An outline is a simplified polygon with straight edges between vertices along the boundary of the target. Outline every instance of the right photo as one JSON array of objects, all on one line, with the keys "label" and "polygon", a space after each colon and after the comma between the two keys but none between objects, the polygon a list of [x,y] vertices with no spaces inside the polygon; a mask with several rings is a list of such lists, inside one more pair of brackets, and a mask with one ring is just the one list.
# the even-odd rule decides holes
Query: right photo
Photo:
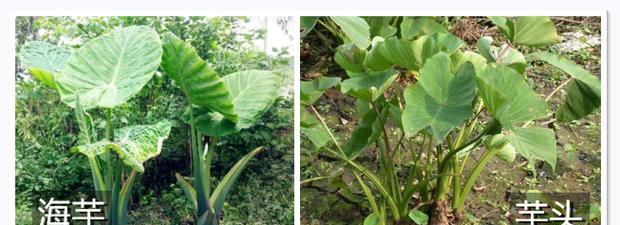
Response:
[{"label": "right photo", "polygon": [[301,17],[300,63],[301,149],[301,225],[336,225],[340,224],[393,225],[423,224],[436,225],[469,224],[600,224],[601,197],[601,109],[601,94],[606,93],[601,72],[601,49],[605,48],[601,16],[341,16]]}]

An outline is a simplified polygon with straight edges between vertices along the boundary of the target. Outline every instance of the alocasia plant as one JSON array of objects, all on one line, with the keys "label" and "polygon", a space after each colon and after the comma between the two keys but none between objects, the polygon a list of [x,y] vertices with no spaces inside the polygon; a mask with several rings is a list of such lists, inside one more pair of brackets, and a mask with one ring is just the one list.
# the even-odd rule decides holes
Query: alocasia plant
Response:
[{"label": "alocasia plant", "polygon": [[[301,104],[306,107],[301,112],[301,132],[318,150],[337,158],[350,170],[367,199],[372,212],[365,220],[364,225],[406,224],[408,220],[417,224],[449,224],[448,216],[453,210],[457,220],[461,218],[467,196],[481,172],[493,156],[512,163],[517,152],[532,162],[542,160],[555,169],[556,163],[556,141],[553,129],[535,126],[536,121],[555,115],[557,122],[568,122],[580,119],[596,110],[600,105],[600,80],[589,72],[564,57],[545,51],[538,51],[525,55],[517,50],[517,46],[539,47],[559,43],[559,37],[552,21],[546,17],[489,17],[508,41],[499,47],[493,46],[493,37],[480,37],[476,45],[477,52],[466,50],[464,41],[453,35],[432,17],[309,17],[303,19],[304,36],[320,25],[343,42],[336,48],[333,59],[349,76],[345,79],[324,76],[301,82]],[[313,104],[330,87],[356,99],[357,126],[343,147]],[[526,70],[530,61],[540,61],[551,64],[570,75],[567,94],[558,110],[552,111],[547,102],[551,97],[541,98],[527,81]],[[376,172],[355,161],[364,150],[376,146],[379,166]],[[402,152],[410,152],[410,162],[397,164],[394,159]],[[468,160],[473,151],[484,151],[479,161]],[[309,178],[305,182],[313,182],[322,178]],[[472,165],[469,172],[464,169],[466,164]],[[390,131],[389,127],[395,128],[397,132]]]},{"label": "alocasia plant", "polygon": [[[127,223],[128,204],[132,187],[138,174],[144,172],[143,162],[160,154],[163,142],[169,135],[171,124],[165,119],[153,125],[136,125],[115,129],[111,121],[113,109],[129,100],[143,88],[159,67],[163,51],[159,35],[150,28],[143,26],[132,26],[115,30],[86,42],[79,48],[72,51],[68,48],[55,46],[48,43],[35,41],[24,44],[20,52],[21,63],[35,78],[58,91],[63,102],[75,110],[75,114],[80,130],[78,146],[73,147],[70,151],[83,154],[87,157],[91,168],[97,198],[106,202],[105,210],[107,222],[113,225],[122,225]],[[100,138],[87,109],[100,108],[106,111],[104,138]]]},{"label": "alocasia plant", "polygon": [[[188,100],[187,111],[184,116],[186,123],[190,125],[193,174],[193,182],[178,174],[177,178],[188,198],[195,207],[198,225],[218,225],[225,200],[237,179],[249,161],[264,148],[261,147],[253,150],[239,160],[223,178],[214,189],[211,184],[211,163],[217,147],[217,139],[254,125],[260,117],[274,102],[278,96],[282,80],[281,76],[270,71],[258,70],[240,71],[221,77],[213,71],[205,61],[201,58],[193,47],[171,33],[167,33],[162,36],[163,50],[162,67],[166,75],[170,77],[184,93]],[[208,136],[210,141],[207,148],[203,142],[203,136]]]}]

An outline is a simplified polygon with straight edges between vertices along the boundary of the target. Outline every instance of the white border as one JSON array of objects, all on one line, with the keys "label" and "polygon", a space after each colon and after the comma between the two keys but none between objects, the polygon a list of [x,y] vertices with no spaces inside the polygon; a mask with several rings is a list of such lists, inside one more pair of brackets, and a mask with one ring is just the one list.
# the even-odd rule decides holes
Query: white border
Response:
[{"label": "white border", "polygon": [[[9,202],[10,206],[2,212],[3,218],[9,218],[14,224],[15,218],[15,113],[15,85],[14,81],[15,61],[15,16],[90,16],[94,15],[101,16],[167,16],[171,15],[180,16],[198,15],[221,16],[316,16],[320,15],[325,16],[329,15],[354,16],[362,15],[375,16],[390,15],[394,16],[405,15],[430,16],[474,16],[487,15],[520,16],[545,15],[552,16],[601,16],[601,80],[602,84],[601,117],[601,224],[608,224],[609,197],[608,192],[608,138],[608,97],[610,93],[608,87],[608,46],[608,16],[607,11],[596,10],[584,11],[545,11],[531,10],[509,11],[495,10],[491,11],[475,10],[418,10],[354,10],[340,11],[296,10],[156,10],[147,11],[143,10],[58,10],[54,11],[46,10],[22,10],[10,12],[10,25],[8,34],[9,46],[9,57],[11,61],[8,72],[10,79],[9,88],[3,90],[5,96],[9,96],[8,105],[12,113],[8,119],[8,128],[10,128],[7,160],[10,168],[5,168],[2,180],[9,181],[1,186],[0,192],[9,194],[6,196],[2,196],[3,202]],[[301,216],[300,205],[300,132],[299,121],[300,117],[299,94],[300,79],[299,50],[299,32],[293,32],[295,42],[291,53],[295,58],[294,93],[295,104],[294,109],[294,186],[295,195],[294,200],[295,225],[299,225]],[[295,19],[294,30],[299,30],[299,18]]]},{"label": "white border", "polygon": [[609,200],[608,191],[608,160],[609,162],[608,153],[609,149],[608,148],[608,95],[610,94],[608,91],[608,81],[609,77],[608,70],[608,45],[609,47],[608,38],[608,14],[604,11],[601,16],[601,83],[601,114],[600,118],[601,126],[601,142],[600,146],[601,156],[601,197],[600,195],[601,203],[601,224],[608,224],[608,211],[609,207],[608,198]]}]

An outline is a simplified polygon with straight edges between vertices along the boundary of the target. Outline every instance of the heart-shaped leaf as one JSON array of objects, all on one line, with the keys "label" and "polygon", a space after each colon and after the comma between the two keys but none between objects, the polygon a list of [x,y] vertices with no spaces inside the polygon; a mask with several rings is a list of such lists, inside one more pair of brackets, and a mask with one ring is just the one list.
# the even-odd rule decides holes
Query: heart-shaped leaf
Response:
[{"label": "heart-shaped leaf", "polygon": [[354,16],[333,16],[329,18],[331,18],[342,30],[352,42],[360,49],[367,49],[371,42],[370,33],[370,28],[367,22],[363,18]]},{"label": "heart-shaped leaf", "polygon": [[380,97],[388,88],[398,76],[398,71],[394,70],[385,70],[387,71],[374,72],[370,72],[367,74],[357,77],[351,78],[346,80],[341,83],[341,91],[346,94],[370,102],[374,101]]},{"label": "heart-shaped leaf", "polygon": [[365,67],[364,66],[364,60],[366,56],[366,50],[359,49],[355,45],[351,43],[347,43],[339,46],[336,48],[336,52],[334,56],[334,61],[344,69],[348,71],[356,73],[360,73],[364,71]]},{"label": "heart-shaped leaf", "polygon": [[568,122],[580,119],[590,114],[600,107],[600,93],[593,90],[590,86],[583,82],[579,80],[572,80],[569,84],[568,89],[568,93],[565,100],[557,110],[556,113],[556,119],[561,122]]},{"label": "heart-shaped leaf", "polygon": [[402,40],[395,37],[392,37],[382,42],[377,43],[377,45],[372,48],[366,60],[368,67],[374,70],[381,70],[389,68],[390,64],[393,65],[399,65],[406,68],[411,70],[415,70],[419,69],[419,65],[415,64],[414,57],[414,53],[411,46],[412,42],[410,41]]},{"label": "heart-shaped leaf", "polygon": [[555,169],[557,154],[555,134],[554,134],[553,130],[545,128],[526,128],[516,127],[509,130],[507,137],[510,143],[518,153],[519,153],[529,160],[542,160],[550,164]]},{"label": "heart-shaped leaf", "polygon": [[480,92],[485,106],[491,113],[495,119],[499,120],[502,125],[509,127],[515,122],[532,120],[546,117],[549,113],[548,105],[529,85],[524,79],[523,76],[507,66],[494,64],[489,64],[481,75],[476,80],[477,87]]},{"label": "heart-shaped leaf", "polygon": [[234,110],[238,116],[237,127],[239,129],[247,128],[253,125],[275,101],[279,94],[283,78],[278,74],[270,71],[262,70],[246,70],[237,72],[227,75],[222,78],[225,85],[233,98]]},{"label": "heart-shaped leaf", "polygon": [[323,76],[312,80],[313,81],[300,81],[300,103],[303,105],[311,105],[328,89],[340,83],[341,77],[327,77]]},{"label": "heart-shaped leaf", "polygon": [[46,42],[36,41],[25,42],[20,51],[20,61],[31,75],[43,83],[55,89],[56,87],[55,78],[56,74],[60,72],[71,55],[70,49],[53,45]]},{"label": "heart-shaped leaf", "polygon": [[536,47],[558,43],[560,40],[555,26],[551,20],[547,17],[541,16],[522,16],[512,19],[508,19],[504,17],[494,16],[490,16],[491,21],[497,25],[502,33],[513,43]]},{"label": "heart-shaped leaf", "polygon": [[414,54],[413,59],[416,65],[420,68],[426,61],[426,60],[433,56],[439,52],[444,52],[449,55],[455,52],[465,44],[462,40],[455,36],[449,33],[434,33],[436,34],[422,36],[412,42],[411,47]]},{"label": "heart-shaped leaf", "polygon": [[198,106],[207,108],[214,112],[218,112],[231,121],[236,122],[237,118],[233,105],[233,99],[231,95],[221,79],[207,64],[198,54],[194,48],[171,33],[162,34],[162,39],[164,52],[161,65],[166,74],[172,78],[183,91],[191,103]]},{"label": "heart-shaped leaf", "polygon": [[115,130],[114,138],[114,142],[106,141],[102,141],[90,144],[76,146],[72,148],[72,152],[78,152],[83,154],[90,158],[93,158],[110,150],[116,152],[123,163],[140,173],[144,172],[144,168],[142,164],[149,159],[154,157],[160,154],[163,142],[168,136],[170,131],[171,125],[168,120],[164,120],[152,125],[138,125],[126,127]]},{"label": "heart-shaped leaf", "polygon": [[63,102],[70,106],[75,108],[75,99],[78,94],[82,105],[85,109],[96,107],[112,108],[125,102],[139,92],[146,83],[151,79],[161,62],[162,50],[160,39],[156,32],[145,26],[130,26],[105,34],[87,42],[71,55],[56,80]]},{"label": "heart-shaped leaf", "polygon": [[487,60],[484,57],[477,53],[471,51],[467,51],[463,52],[461,51],[457,51],[451,55],[450,56],[452,63],[452,70],[455,71],[466,62],[468,62],[472,63],[475,69],[476,73],[477,74],[481,74],[484,70],[487,64]]},{"label": "heart-shaped leaf", "polygon": [[515,18],[517,19],[514,22],[514,36],[511,41],[516,44],[521,44],[531,46],[541,46],[545,45],[558,43],[560,39],[557,33],[556,27],[553,23],[548,17],[540,16],[523,16]]},{"label": "heart-shaped leaf", "polygon": [[441,142],[450,130],[457,126],[471,115],[475,87],[473,78],[475,74],[474,66],[468,62],[464,63],[455,74],[451,70],[451,61],[448,55],[442,52],[437,54],[429,59],[420,71],[420,80],[415,84],[407,88],[404,94],[406,105],[402,117],[402,122],[406,135],[410,137],[429,126],[433,132],[433,136],[437,141]]},{"label": "heart-shaped leaf", "polygon": [[253,126],[264,113],[275,101],[279,94],[282,80],[281,76],[270,71],[258,70],[247,70],[237,72],[224,76],[222,80],[225,86],[229,91],[233,99],[234,111],[238,119],[236,123],[229,120],[221,114],[217,112],[210,112],[208,115],[195,113],[196,117],[197,127],[201,133],[211,136],[224,136],[233,132]]},{"label": "heart-shaped leaf", "polygon": [[301,134],[308,138],[314,145],[317,149],[322,147],[326,145],[330,140],[330,134],[320,122],[317,118],[315,118],[307,109],[302,109],[300,119],[300,130]]}]

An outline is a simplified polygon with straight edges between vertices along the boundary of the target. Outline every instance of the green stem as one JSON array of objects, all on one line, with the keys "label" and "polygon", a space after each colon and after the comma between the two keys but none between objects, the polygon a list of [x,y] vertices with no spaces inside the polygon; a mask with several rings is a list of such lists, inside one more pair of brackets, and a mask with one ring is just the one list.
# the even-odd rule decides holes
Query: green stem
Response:
[{"label": "green stem", "polygon": [[389,193],[387,189],[376,175],[369,170],[358,164],[348,159],[343,155],[341,155],[330,149],[325,149],[330,153],[339,158],[345,162],[353,169],[359,172],[367,178],[379,191],[379,192],[384,198],[388,205],[392,211],[394,218],[400,218],[398,207],[393,198]]},{"label": "green stem", "polygon": [[131,196],[131,192],[135,179],[137,175],[137,172],[132,170],[130,174],[125,182],[122,187],[119,196],[119,204],[118,213],[120,222],[118,223],[121,225],[126,225],[127,223],[128,206],[129,200]]},{"label": "green stem", "polygon": [[105,186],[105,184],[102,173],[96,158],[94,157],[88,157],[88,161],[90,166],[91,171],[95,188],[97,199],[102,200],[107,203],[107,199],[104,193],[106,191]]},{"label": "green stem", "polygon": [[[452,163],[452,159],[458,152],[471,145],[474,149],[481,141],[483,136],[485,135],[493,128],[497,125],[497,121],[493,120],[486,126],[484,131],[479,134],[479,135],[469,142],[458,147],[448,152],[441,162],[439,166],[439,173],[445,173],[451,168],[450,164]],[[436,198],[439,200],[445,200],[446,191],[442,185],[446,183],[445,178],[440,177],[438,181],[438,189],[436,193]]]},{"label": "green stem", "polygon": [[219,140],[215,137],[211,137],[210,140],[211,140],[206,153],[206,156],[204,156],[204,170],[203,174],[206,179],[204,179],[203,184],[205,188],[205,192],[208,194],[212,193],[211,192],[211,184],[210,180],[211,176],[211,170],[212,160],[215,150]]},{"label": "green stem", "polygon": [[[111,191],[111,193],[103,193],[104,195],[112,195],[112,196],[103,198],[109,202],[104,203],[111,205],[113,200],[113,195],[115,185],[114,168],[113,160],[115,159],[110,151],[106,151],[101,157],[105,159],[105,171],[104,186],[106,191]],[[113,126],[111,121],[112,113],[112,109],[107,109],[105,113],[105,122],[106,120],[104,135],[104,139],[108,141],[113,141]],[[114,210],[108,210],[111,214]],[[110,206],[109,209],[113,209]]]},{"label": "green stem", "polygon": [[491,151],[485,151],[481,158],[475,166],[468,177],[464,186],[460,194],[459,193],[458,201],[455,201],[454,208],[458,211],[462,211],[466,197],[470,192],[476,180],[484,168],[489,162],[497,153],[500,149],[498,148]]},{"label": "green stem", "polygon": [[[115,164],[114,167],[111,168],[113,176],[111,181],[112,185],[111,192],[111,199],[108,207],[110,214],[110,218],[108,218],[112,225],[119,225],[122,217],[119,213],[119,195],[121,190],[121,186],[122,166],[119,160],[114,160]],[[109,160],[112,161],[112,159]],[[115,158],[117,157],[112,157]]]},{"label": "green stem", "polygon": [[190,103],[189,107],[190,121],[190,127],[192,147],[192,161],[194,177],[194,185],[196,189],[197,203],[197,217],[199,218],[205,213],[210,211],[208,196],[210,194],[206,192],[204,184],[204,176],[202,155],[200,149],[199,138],[195,126],[195,122],[192,107]]}]

